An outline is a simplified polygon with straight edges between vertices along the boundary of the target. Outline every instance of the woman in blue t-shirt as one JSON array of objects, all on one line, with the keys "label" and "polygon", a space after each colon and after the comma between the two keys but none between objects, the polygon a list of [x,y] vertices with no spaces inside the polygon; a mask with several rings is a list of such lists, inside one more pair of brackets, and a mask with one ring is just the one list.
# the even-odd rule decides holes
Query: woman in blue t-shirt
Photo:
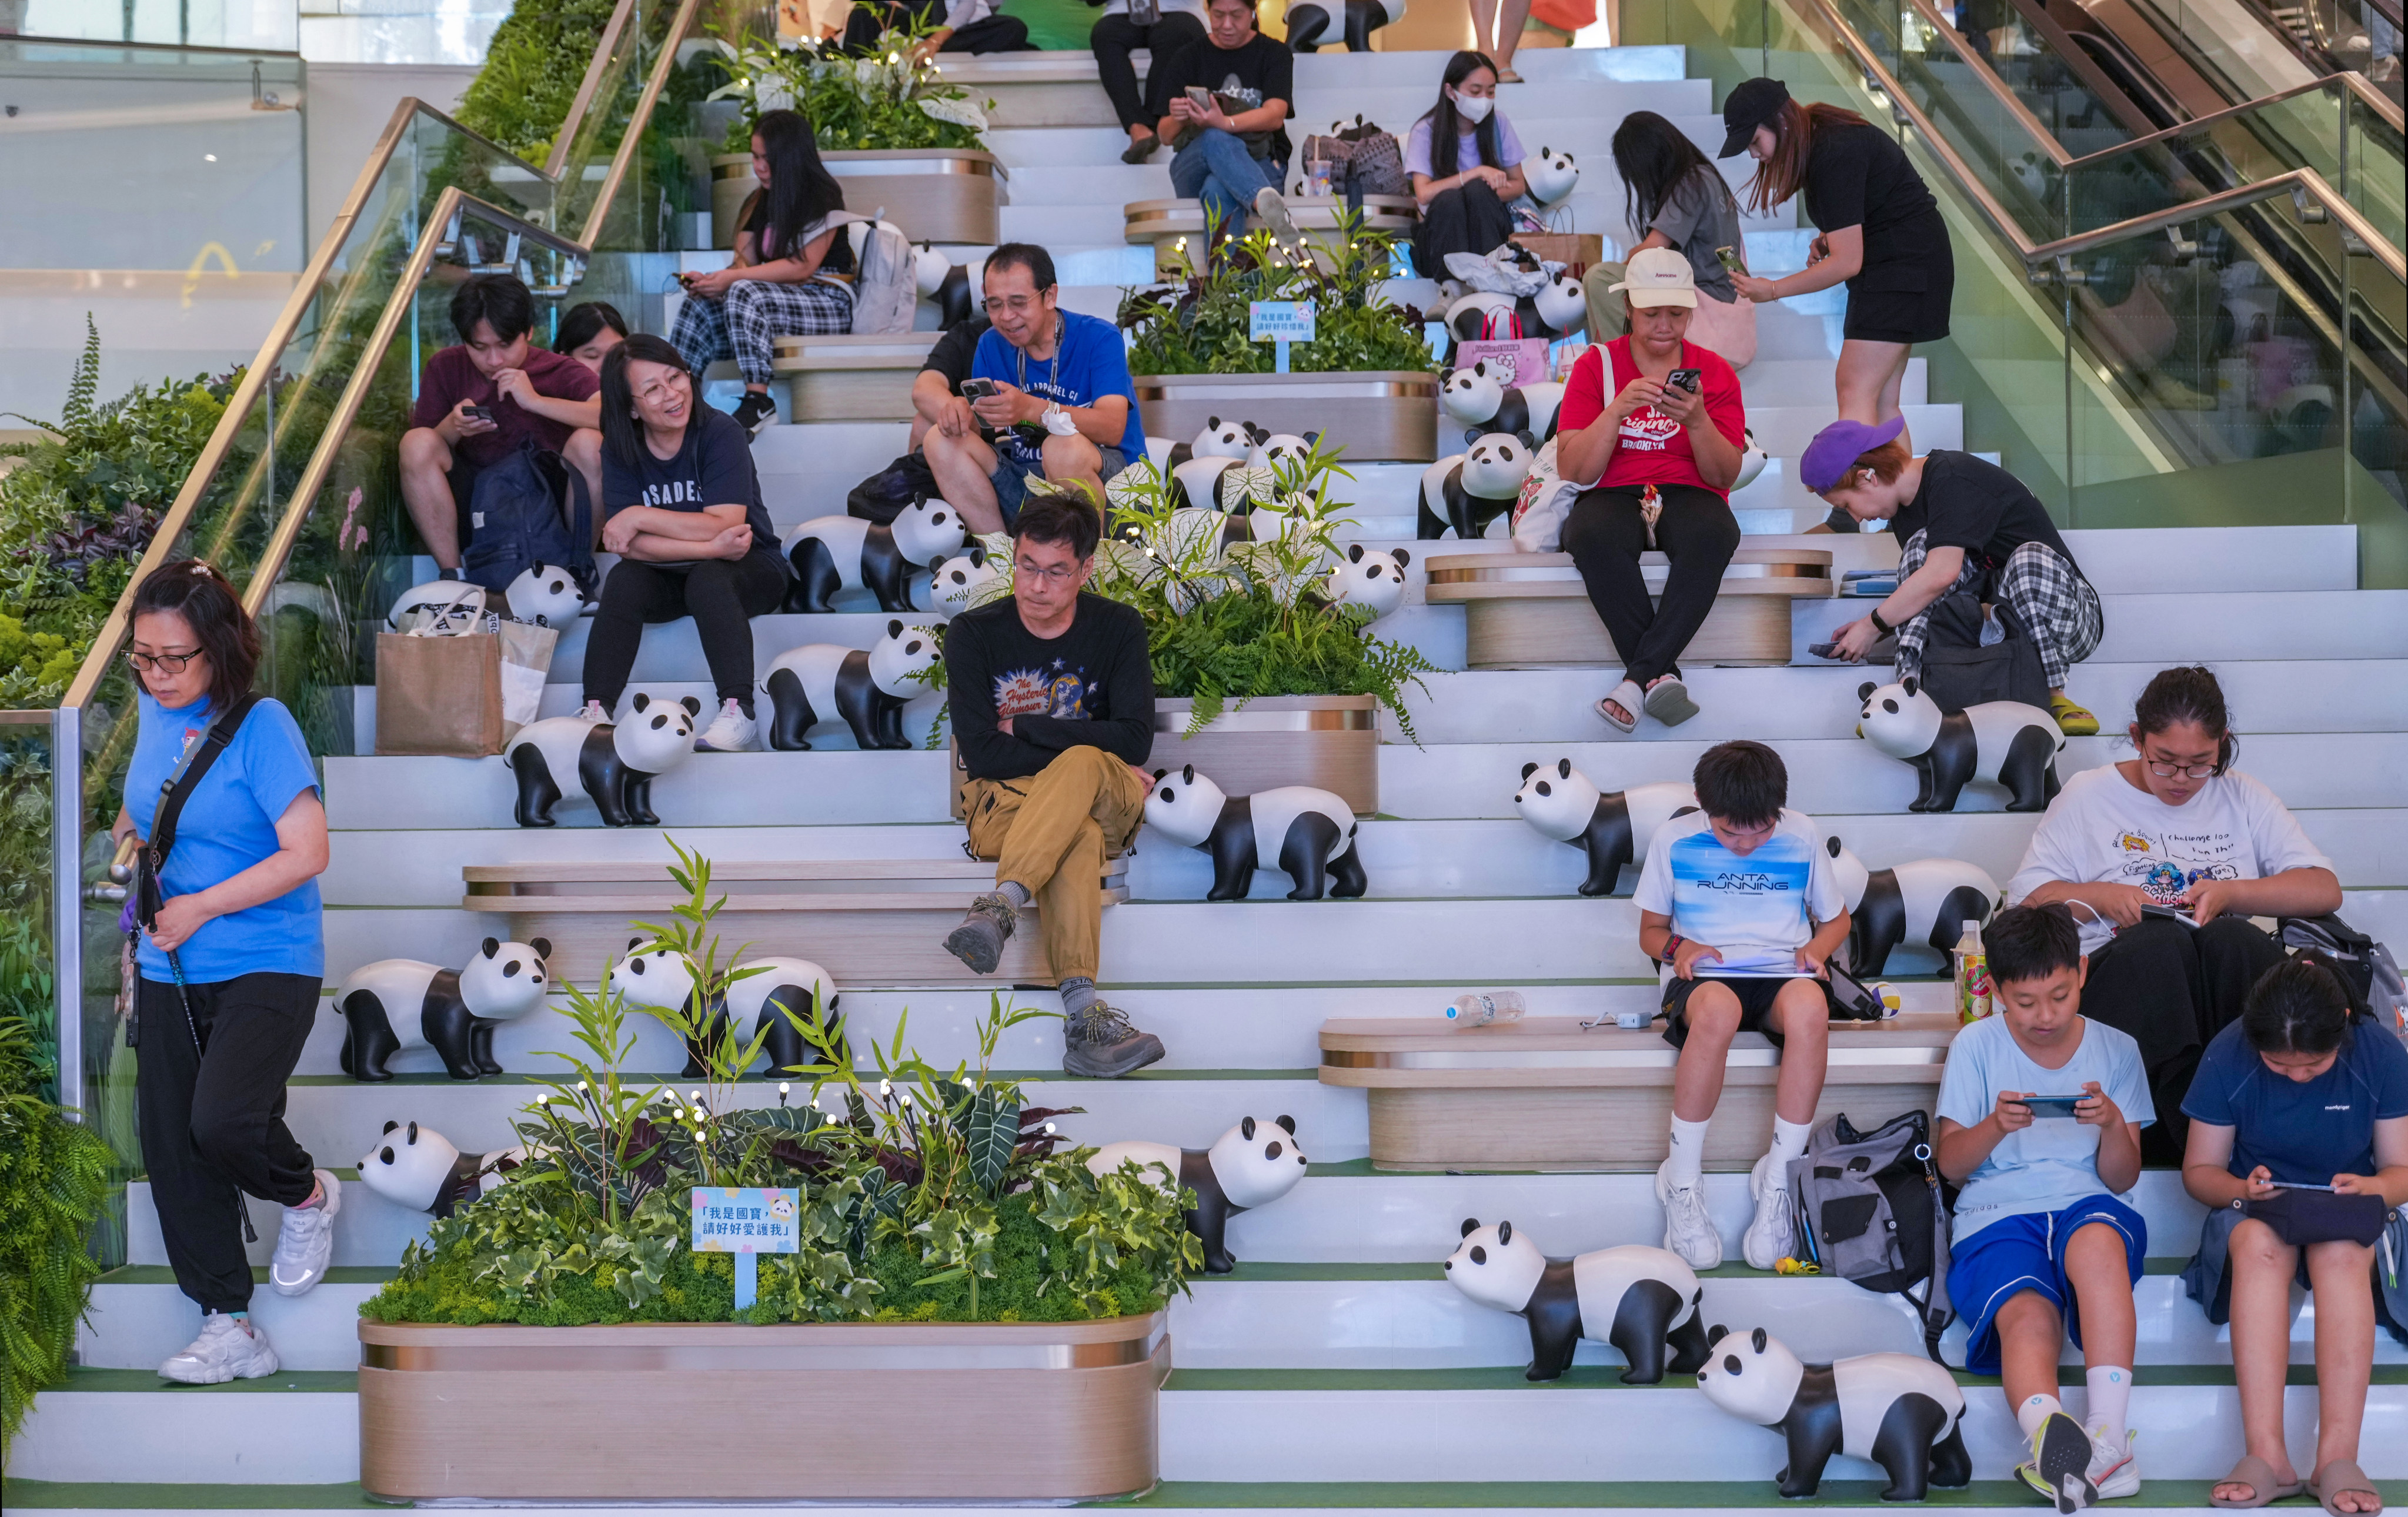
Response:
[{"label": "woman in blue t-shirt", "polygon": [[[194,1384],[273,1375],[280,1362],[248,1312],[253,1281],[244,1244],[245,1193],[285,1208],[268,1278],[279,1295],[301,1295],[325,1276],[341,1195],[336,1175],[316,1166],[284,1123],[285,1090],[316,1017],[324,970],[319,891],[313,880],[328,865],[327,825],[316,771],[299,728],[282,704],[260,697],[185,797],[157,877],[158,906],[139,931],[132,1038],[138,1050],[137,1103],[141,1147],[165,1251],[179,1286],[205,1312],[199,1337],[158,1369],[164,1379]],[[184,561],[166,564],[143,580],[133,602],[130,658],[139,680],[139,725],[113,836],[151,839],[164,792],[184,759],[251,687],[262,643],[232,584],[207,563]]]},{"label": "woman in blue t-shirt", "polygon": [[[2209,1042],[2183,1106],[2191,1120],[2184,1169],[2185,1189],[2214,1210],[2185,1283],[2215,1322],[2229,1321],[2247,1453],[2210,1495],[2217,1507],[2255,1508],[2302,1488],[2285,1443],[2284,1402],[2290,1351],[2290,1287],[2294,1281],[2313,1292],[2319,1432],[2310,1487],[2330,1512],[2372,1513],[2383,1501],[2356,1462],[2372,1362],[2376,1316],[2372,1247],[2386,1210],[2408,1203],[2408,1052],[2394,1031],[2353,1010],[2340,977],[2315,957],[2301,955],[2274,966],[2253,988],[2241,1017]],[[2249,1214],[2267,1202],[2314,1209],[2286,1220]],[[2226,1263],[2215,1268],[2216,1235],[2224,1235]],[[2286,1241],[2312,1228],[2325,1241]],[[2314,1216],[2344,1209],[2363,1215]]]}]

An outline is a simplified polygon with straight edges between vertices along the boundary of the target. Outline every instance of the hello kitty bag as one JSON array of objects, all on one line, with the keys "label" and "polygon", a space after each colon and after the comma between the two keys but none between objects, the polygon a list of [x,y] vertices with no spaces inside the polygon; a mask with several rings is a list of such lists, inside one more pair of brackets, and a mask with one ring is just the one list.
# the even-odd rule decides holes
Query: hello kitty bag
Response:
[{"label": "hello kitty bag", "polygon": [[1491,312],[1483,322],[1481,337],[1457,342],[1452,367],[1462,369],[1485,362],[1502,388],[1511,388],[1544,382],[1550,378],[1549,345],[1546,339],[1524,336],[1518,312]]},{"label": "hello kitty bag", "polygon": [[1556,472],[1556,439],[1550,438],[1540,450],[1530,472],[1524,479],[1512,515],[1512,542],[1517,552],[1557,552],[1563,525],[1582,488],[1577,481],[1561,480]]}]

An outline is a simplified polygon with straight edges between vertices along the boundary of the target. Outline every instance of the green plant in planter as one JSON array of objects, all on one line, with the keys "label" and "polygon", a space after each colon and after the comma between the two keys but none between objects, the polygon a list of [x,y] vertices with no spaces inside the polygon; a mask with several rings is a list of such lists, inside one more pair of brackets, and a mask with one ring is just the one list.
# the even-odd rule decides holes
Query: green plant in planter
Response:
[{"label": "green plant in planter", "polygon": [[1340,244],[1330,250],[1335,269],[1326,273],[1305,253],[1281,246],[1266,229],[1223,244],[1198,267],[1181,239],[1171,278],[1154,286],[1125,288],[1116,320],[1130,335],[1131,372],[1149,375],[1272,373],[1275,358],[1272,347],[1249,338],[1249,305],[1254,301],[1312,301],[1316,307],[1316,337],[1291,348],[1292,372],[1430,371],[1436,367],[1424,330],[1426,317],[1415,308],[1385,303],[1380,294],[1396,257],[1393,238],[1365,227],[1359,213],[1350,211],[1342,221]]},{"label": "green plant in planter", "polygon": [[523,159],[540,164],[572,105],[615,6],[615,0],[546,0],[541,4],[517,4],[494,32],[483,65],[464,94],[456,117],[460,123]]},{"label": "green plant in planter", "polygon": [[[107,1144],[93,1129],[70,1121],[39,1093],[47,1075],[32,1029],[13,1007],[0,1014],[0,1453],[19,1427],[36,1392],[61,1378],[98,1267],[84,1248],[85,1233],[101,1213],[110,1181],[112,1156]],[[11,947],[10,987],[30,970],[21,944]]]},{"label": "green plant in planter", "polygon": [[742,27],[717,36],[733,81],[712,93],[711,98],[736,97],[743,110],[730,126],[721,150],[730,153],[748,152],[757,116],[770,108],[795,108],[810,122],[819,151],[932,149],[982,149],[988,118],[964,87],[946,84],[932,59],[920,56],[919,46],[936,28],[928,23],[883,32],[867,56],[854,58],[810,45],[792,47],[772,44]]}]

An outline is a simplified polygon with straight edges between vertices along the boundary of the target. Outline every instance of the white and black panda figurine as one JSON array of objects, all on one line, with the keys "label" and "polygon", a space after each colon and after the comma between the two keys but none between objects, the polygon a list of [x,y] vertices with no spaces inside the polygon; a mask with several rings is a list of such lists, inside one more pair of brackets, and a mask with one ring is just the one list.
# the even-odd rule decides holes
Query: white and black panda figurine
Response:
[{"label": "white and black panda figurine", "polygon": [[1442,370],[1440,401],[1449,418],[1481,433],[1526,434],[1542,442],[1555,436],[1557,415],[1565,387],[1561,383],[1547,382],[1510,387],[1504,385],[1485,359],[1468,367]]},{"label": "white and black panda figurine", "polygon": [[1843,1358],[1828,1365],[1809,1365],[1760,1327],[1742,1338],[1716,1325],[1698,1378],[1704,1396],[1727,1412],[1784,1434],[1787,1462],[1777,1477],[1779,1495],[1792,1499],[1815,1496],[1828,1458],[1840,1453],[1879,1464],[1891,1481],[1882,1498],[1892,1501],[1922,1500],[1930,1487],[1956,1488],[1970,1484],[1972,1466],[1960,1431],[1966,1399],[1949,1369],[1928,1359],[1900,1352],[1878,1352]]},{"label": "white and black panda figurine", "polygon": [[774,707],[767,736],[770,748],[782,751],[809,751],[808,731],[822,722],[842,719],[861,750],[907,750],[914,746],[902,730],[902,713],[909,700],[932,689],[919,678],[935,665],[939,655],[932,632],[892,619],[879,641],[867,651],[828,644],[810,644],[786,651],[773,661],[762,683]]},{"label": "white and black panda figurine", "polygon": [[449,1217],[458,1205],[477,1199],[505,1181],[526,1159],[525,1148],[517,1146],[489,1153],[464,1153],[439,1134],[414,1122],[407,1125],[388,1120],[378,1142],[357,1164],[360,1178],[375,1195],[408,1209],[429,1212],[438,1218]]},{"label": "white and black panda figurine", "polygon": [[1530,434],[1479,433],[1476,429],[1467,434],[1468,451],[1430,464],[1421,478],[1417,516],[1417,538],[1437,540],[1452,528],[1459,540],[1471,541],[1481,537],[1490,522],[1510,511],[1536,458],[1538,444]]},{"label": "white and black panda figurine", "polygon": [[1266,479],[1264,471],[1255,470],[1242,460],[1214,455],[1188,459],[1168,472],[1168,489],[1175,508],[1193,508],[1237,514],[1250,510]]},{"label": "white and black panda figurine", "polygon": [[1649,783],[1604,794],[1566,758],[1548,767],[1527,763],[1521,771],[1523,782],[1514,798],[1518,814],[1544,836],[1584,850],[1590,872],[1578,888],[1580,895],[1592,897],[1611,894],[1624,866],[1643,860],[1656,830],[1670,820],[1694,809],[1698,805],[1692,786],[1674,782]]},{"label": "white and black panda figurine", "polygon": [[1187,1228],[1202,1241],[1207,1273],[1230,1274],[1237,1262],[1226,1245],[1228,1218],[1283,1197],[1305,1176],[1308,1160],[1295,1140],[1295,1119],[1284,1114],[1268,1123],[1249,1116],[1222,1135],[1208,1150],[1187,1150],[1155,1142],[1125,1141],[1103,1145],[1086,1163],[1092,1174],[1110,1174],[1132,1160],[1144,1168],[1151,1182],[1165,1186],[1174,1183],[1197,1193],[1197,1206],[1185,1213]]},{"label": "white and black panda figurine", "polygon": [[972,542],[964,553],[939,564],[933,571],[930,594],[931,608],[948,620],[969,608],[977,593],[1002,575],[990,562],[983,544]]},{"label": "white and black panda figurine", "polygon": [[[748,972],[734,980],[707,1023],[706,1037],[715,1041],[731,1028],[739,1048],[761,1035],[770,1079],[816,1064],[819,1057],[787,1014],[839,1034],[839,994],[831,976],[818,964],[794,957],[775,956],[745,961],[734,969]],[[649,938],[631,937],[626,954],[610,967],[606,985],[633,1005],[663,1010],[690,1009],[696,984],[691,961],[673,950],[648,946]],[[689,1039],[682,1079],[698,1078],[706,1072],[702,1047]]]},{"label": "white and black panda figurine", "polygon": [[1370,610],[1372,621],[1391,613],[1401,603],[1406,587],[1406,571],[1411,562],[1410,551],[1400,549],[1391,551],[1368,549],[1360,542],[1350,544],[1345,560],[1332,568],[1327,579],[1327,596],[1333,604],[1363,607]]},{"label": "white and black panda figurine", "polygon": [[1322,435],[1318,430],[1300,435],[1275,433],[1249,422],[1246,426],[1250,446],[1245,462],[1250,468],[1276,470],[1283,466],[1300,470]]},{"label": "white and black panda figurine", "polygon": [[784,539],[783,550],[796,573],[782,608],[789,612],[829,612],[830,599],[844,588],[867,588],[884,612],[910,610],[909,580],[913,567],[939,563],[961,549],[966,530],[959,513],[943,501],[921,498],[905,507],[888,525],[849,516],[823,516],[801,523]]},{"label": "white and black panda figurine", "polygon": [[578,716],[551,717],[522,726],[507,746],[503,757],[517,780],[516,823],[523,827],[555,826],[551,809],[567,794],[563,782],[571,779],[593,803],[606,826],[657,825],[660,820],[650,809],[650,781],[693,754],[695,720],[700,713],[700,701],[692,695],[675,703],[655,700],[646,692],[633,695],[626,720],[592,723]]},{"label": "white and black panda figurine", "polygon": [[1526,1317],[1535,1354],[1526,1378],[1535,1382],[1558,1380],[1570,1366],[1580,1338],[1602,1340],[1621,1352],[1628,1365],[1620,1380],[1627,1384],[1658,1384],[1667,1370],[1689,1374],[1704,1364],[1708,1345],[1700,1307],[1702,1290],[1694,1272],[1676,1253],[1644,1245],[1621,1245],[1561,1260],[1548,1260],[1531,1239],[1506,1222],[1489,1227],[1467,1218],[1457,1249],[1444,1266],[1449,1281],[1474,1302]]},{"label": "white and black panda figurine", "polygon": [[1543,208],[1555,206],[1570,196],[1578,186],[1579,173],[1573,155],[1568,151],[1557,151],[1542,146],[1536,157],[1526,159],[1522,165],[1528,196],[1534,203]]},{"label": "white and black panda figurine", "polygon": [[1910,939],[1928,944],[1944,959],[1951,952],[1966,921],[1986,923],[2000,897],[1998,884],[1980,866],[1956,859],[1928,858],[1872,872],[1834,835],[1826,845],[1851,917],[1850,967],[1860,976],[1885,973],[1891,950]]},{"label": "white and black panda figurine", "polygon": [[1878,687],[1869,681],[1859,686],[1861,733],[1880,751],[1915,766],[1921,787],[1909,810],[1952,812],[1965,783],[1975,779],[1999,783],[2010,792],[2009,812],[2042,811],[2060,788],[2053,762],[2066,741],[2051,713],[2028,704],[2009,701],[1979,703],[1947,715],[1912,676],[1900,682]]},{"label": "white and black panda figurine", "polygon": [[1188,764],[1175,777],[1167,769],[1157,770],[1144,808],[1144,820],[1178,843],[1211,854],[1215,880],[1206,898],[1215,902],[1245,899],[1257,866],[1274,866],[1287,873],[1295,885],[1286,898],[1295,901],[1361,897],[1369,884],[1356,852],[1356,821],[1344,799],[1331,792],[1303,786],[1277,787],[1242,797],[1230,797]]},{"label": "white and black panda figurine", "polygon": [[1311,3],[1290,7],[1285,13],[1286,40],[1293,53],[1314,53],[1324,42],[1339,40],[1329,35],[1332,8],[1343,8],[1343,39],[1350,52],[1370,51],[1369,34],[1404,17],[1408,0],[1314,0]]},{"label": "white and black panda figurine", "polygon": [[333,1004],[348,1026],[340,1055],[340,1069],[361,1082],[380,1082],[394,1079],[386,1062],[400,1050],[432,1047],[453,1080],[470,1080],[504,1072],[493,1053],[494,1031],[501,1023],[525,1015],[542,1005],[551,984],[546,961],[552,948],[545,938],[506,943],[489,937],[462,970],[408,959],[378,960],[352,970],[338,986]]},{"label": "white and black panda figurine", "polygon": [[1451,302],[1442,322],[1456,341],[1479,340],[1488,335],[1491,323],[1509,316],[1519,317],[1523,336],[1551,340],[1582,330],[1586,321],[1585,296],[1579,282],[1566,274],[1558,274],[1532,294],[1517,296],[1488,291],[1471,291]]},{"label": "white and black panda figurine", "polygon": [[512,580],[499,595],[496,608],[506,617],[564,630],[586,611],[589,603],[575,575],[566,568],[536,561]]},{"label": "white and black panda figurine", "polygon": [[972,291],[981,287],[983,258],[975,258],[968,264],[957,264],[925,241],[914,252],[915,287],[919,298],[932,303],[938,313],[938,329],[947,330],[968,320],[971,313]]},{"label": "white and black panda figurine", "polygon": [[1251,424],[1242,422],[1225,422],[1217,416],[1210,416],[1205,426],[1192,441],[1172,444],[1156,466],[1168,476],[1182,465],[1196,459],[1216,458],[1244,461],[1252,450]]}]

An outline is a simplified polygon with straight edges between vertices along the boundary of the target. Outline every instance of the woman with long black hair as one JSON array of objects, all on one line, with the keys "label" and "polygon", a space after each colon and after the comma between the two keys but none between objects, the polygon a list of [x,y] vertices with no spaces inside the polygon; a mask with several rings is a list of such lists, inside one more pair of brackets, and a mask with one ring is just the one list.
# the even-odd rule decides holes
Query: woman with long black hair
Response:
[{"label": "woman with long black hair", "polygon": [[772,377],[773,341],[778,336],[825,336],[848,333],[853,320],[854,260],[850,241],[827,218],[845,209],[843,192],[821,160],[810,122],[797,112],[781,109],[762,114],[752,140],[752,166],[760,186],[739,212],[734,264],[724,269],[681,276],[687,295],[677,315],[672,339],[691,371],[699,374],[714,360],[733,356],[742,374],[747,392],[735,415],[749,435],[776,418],[767,392]]},{"label": "woman with long black hair", "polygon": [[615,307],[606,302],[593,301],[577,304],[561,315],[552,351],[573,358],[598,376],[602,362],[609,352],[630,335],[630,326]]},{"label": "woman with long black hair", "polygon": [[1488,253],[1509,239],[1513,224],[1509,204],[1526,191],[1521,165],[1526,152],[1510,122],[1497,109],[1498,68],[1484,53],[1460,50],[1448,61],[1438,102],[1412,125],[1403,151],[1403,164],[1421,211],[1412,240],[1415,269],[1426,279],[1447,279],[1446,255],[1455,252]]},{"label": "woman with long black hair", "polygon": [[[1688,260],[1699,299],[1687,339],[1718,353],[1736,369],[1752,362],[1756,345],[1754,304],[1740,295],[1723,256],[1744,257],[1739,202],[1712,163],[1668,118],[1643,109],[1626,116],[1612,140],[1612,155],[1626,193],[1626,220],[1632,237],[1630,253],[1653,247],[1678,250]],[[1612,290],[1625,276],[1625,262],[1595,265],[1584,278],[1590,341],[1607,342],[1623,334],[1625,304]]]}]

